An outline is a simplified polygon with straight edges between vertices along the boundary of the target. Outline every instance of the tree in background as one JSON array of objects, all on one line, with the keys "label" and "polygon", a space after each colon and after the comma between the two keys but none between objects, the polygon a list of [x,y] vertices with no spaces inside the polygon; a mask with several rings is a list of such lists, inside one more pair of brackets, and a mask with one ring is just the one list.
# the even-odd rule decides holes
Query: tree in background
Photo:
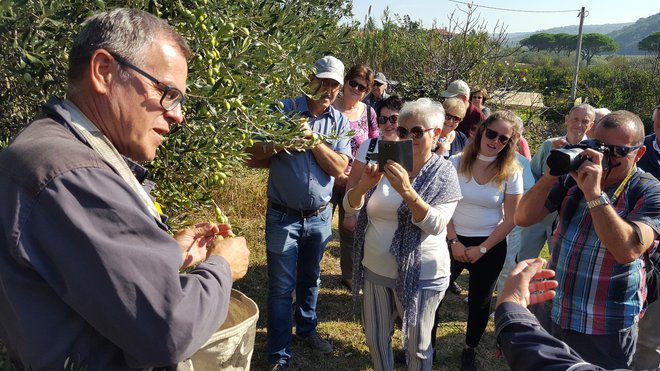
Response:
[{"label": "tree in background", "polygon": [[587,66],[590,64],[592,59],[595,55],[610,52],[616,52],[619,48],[618,44],[616,44],[612,38],[608,36],[602,34],[596,33],[590,33],[583,35],[582,48],[582,57],[585,59]]},{"label": "tree in background", "polygon": [[533,51],[548,51],[552,50],[555,46],[555,35],[546,33],[537,33],[530,36],[519,41],[520,45],[528,48]]},{"label": "tree in background", "polygon": [[656,58],[660,58],[660,30],[652,33],[640,41],[638,45],[639,50],[643,50],[656,55]]},{"label": "tree in background", "polygon": [[501,24],[496,25],[491,33],[487,29],[487,25],[474,15],[472,8],[464,12],[465,17],[459,17],[456,11],[448,15],[448,27],[438,28],[435,24],[429,29],[425,28],[418,22],[411,21],[409,17],[390,16],[388,9],[381,16],[382,29],[377,28],[373,19],[368,15],[363,25],[351,25],[359,30],[352,33],[351,40],[341,52],[342,59],[349,63],[366,63],[378,70],[384,72],[389,79],[401,82],[393,88],[406,99],[414,99],[421,97],[439,98],[440,92],[444,90],[448,83],[456,79],[462,79],[473,85],[479,84],[492,91],[502,88],[515,89],[522,79],[522,75],[511,72],[516,69],[503,68],[505,58],[515,53],[516,49],[504,48],[505,30]]},{"label": "tree in background", "polygon": [[96,11],[113,7],[130,7],[143,9],[166,19],[189,41],[194,54],[189,62],[188,93],[190,100],[185,106],[186,120],[184,124],[174,126],[161,147],[157,159],[148,165],[159,186],[156,190],[156,199],[165,205],[165,212],[173,217],[172,224],[185,223],[188,211],[211,203],[211,188],[221,184],[244,159],[243,147],[252,143],[252,135],[259,135],[283,143],[295,143],[299,133],[293,129],[281,128],[278,123],[283,119],[271,111],[278,99],[299,93],[315,58],[339,50],[339,43],[344,37],[339,31],[336,21],[351,10],[348,2],[341,0],[300,2],[292,0],[149,0],[97,1],[66,0],[58,1],[38,0],[0,1],[0,35],[2,68],[0,72],[0,145],[32,119],[50,95],[62,96],[66,81],[68,51],[82,21]]}]

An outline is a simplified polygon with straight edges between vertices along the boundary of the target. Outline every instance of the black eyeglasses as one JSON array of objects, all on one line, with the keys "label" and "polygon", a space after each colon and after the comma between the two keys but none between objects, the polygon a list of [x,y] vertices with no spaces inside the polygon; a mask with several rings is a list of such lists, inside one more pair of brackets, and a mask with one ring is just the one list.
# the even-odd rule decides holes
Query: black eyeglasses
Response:
[{"label": "black eyeglasses", "polygon": [[163,91],[163,94],[160,100],[161,107],[167,111],[170,111],[176,108],[179,104],[183,105],[187,99],[187,98],[178,88],[169,86],[161,82],[146,72],[134,65],[130,63],[123,58],[113,53],[111,53],[114,59],[120,64],[130,68],[137,72],[148,79],[155,84],[159,89]]},{"label": "black eyeglasses", "polygon": [[421,126],[417,126],[410,129],[407,129],[403,127],[399,126],[397,128],[397,136],[401,139],[405,139],[411,136],[415,139],[419,139],[427,132],[434,129],[435,128],[428,128],[426,129]]},{"label": "black eyeglasses", "polygon": [[387,123],[388,121],[393,124],[397,124],[399,115],[398,114],[394,114],[390,116],[380,116],[377,118],[378,124],[383,125]]},{"label": "black eyeglasses", "polygon": [[628,154],[641,148],[641,145],[633,146],[622,146],[612,145],[608,145],[605,147],[609,148],[611,157],[620,158],[626,157]]},{"label": "black eyeglasses", "polygon": [[383,83],[376,81],[374,82],[374,86],[379,87],[380,87],[384,84]]},{"label": "black eyeglasses", "polygon": [[445,120],[456,122],[458,122],[462,121],[462,118],[457,116],[451,115],[452,114],[445,113]]},{"label": "black eyeglasses", "polygon": [[506,145],[510,138],[504,135],[501,135],[497,132],[493,130],[486,127],[484,133],[486,137],[487,138],[491,140],[497,138],[497,139],[502,145]]},{"label": "black eyeglasses", "polygon": [[368,91],[368,87],[364,85],[360,84],[360,83],[353,79],[349,80],[349,85],[350,87],[355,88],[357,87],[359,91],[363,93]]}]

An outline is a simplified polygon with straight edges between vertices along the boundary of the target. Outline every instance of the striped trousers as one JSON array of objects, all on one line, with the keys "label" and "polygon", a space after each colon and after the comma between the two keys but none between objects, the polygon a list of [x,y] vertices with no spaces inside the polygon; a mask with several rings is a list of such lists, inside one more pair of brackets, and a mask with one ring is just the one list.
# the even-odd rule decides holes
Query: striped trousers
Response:
[{"label": "striped trousers", "polygon": [[[365,278],[363,292],[362,318],[368,347],[375,371],[390,371],[394,369],[394,364],[392,346],[395,318],[403,315],[403,308],[396,296],[394,288],[378,285]],[[448,276],[441,291],[420,289],[418,294],[417,325],[408,329],[408,347],[405,351],[409,370],[432,370],[434,350],[431,345],[431,332],[434,322],[435,312],[445,294],[448,283]]]}]

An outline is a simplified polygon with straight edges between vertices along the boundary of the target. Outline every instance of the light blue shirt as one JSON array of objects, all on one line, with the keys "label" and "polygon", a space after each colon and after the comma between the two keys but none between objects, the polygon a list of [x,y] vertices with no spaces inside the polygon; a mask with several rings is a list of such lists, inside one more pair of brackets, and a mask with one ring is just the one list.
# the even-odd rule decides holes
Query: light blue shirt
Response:
[{"label": "light blue shirt", "polygon": [[[330,200],[334,182],[334,178],[325,172],[317,162],[311,150],[296,152],[290,152],[282,151],[275,155],[271,159],[267,194],[270,201],[298,210],[314,210],[326,205]],[[316,133],[336,138],[327,138],[328,145],[336,152],[351,157],[351,152],[348,119],[340,112],[331,106],[318,117],[314,117],[309,111],[306,96],[295,97],[295,104],[290,98],[282,101],[284,105],[283,112],[297,113],[302,117],[309,117],[309,127]]]},{"label": "light blue shirt", "polygon": [[531,169],[530,161],[524,156],[517,152],[516,153],[516,158],[519,163],[522,167],[523,185],[523,193],[525,193],[535,184],[536,180],[533,173]]}]

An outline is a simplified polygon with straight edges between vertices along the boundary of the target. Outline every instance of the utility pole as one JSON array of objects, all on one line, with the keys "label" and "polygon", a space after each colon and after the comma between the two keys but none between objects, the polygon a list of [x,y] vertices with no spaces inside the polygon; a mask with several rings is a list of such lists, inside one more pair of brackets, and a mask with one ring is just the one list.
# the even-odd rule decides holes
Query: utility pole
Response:
[{"label": "utility pole", "polygon": [[571,102],[574,102],[576,97],[577,84],[581,55],[582,39],[582,35],[583,23],[585,15],[585,7],[581,7],[581,10],[579,15],[580,19],[579,28],[577,49],[576,58],[576,64],[571,91],[571,95],[570,96]]}]

